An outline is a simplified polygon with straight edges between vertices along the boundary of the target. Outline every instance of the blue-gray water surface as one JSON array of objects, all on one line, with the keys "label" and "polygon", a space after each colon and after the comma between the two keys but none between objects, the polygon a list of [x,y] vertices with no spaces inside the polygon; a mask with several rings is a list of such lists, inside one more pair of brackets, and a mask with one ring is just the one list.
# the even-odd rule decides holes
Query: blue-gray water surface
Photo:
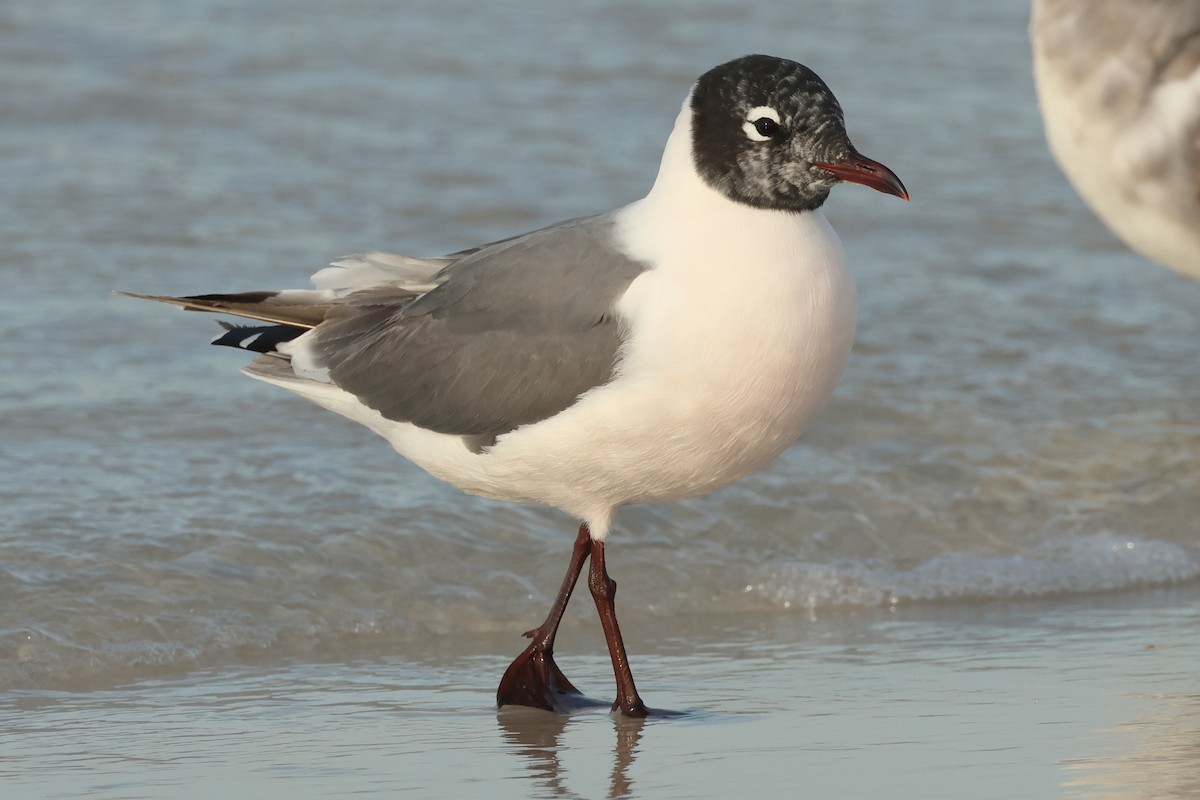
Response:
[{"label": "blue-gray water surface", "polygon": [[1083,207],[1048,157],[1031,84],[1025,2],[829,0],[800,3],[386,3],[8,0],[0,9],[0,361],[0,691],[99,690],[136,680],[178,678],[191,672],[334,659],[342,652],[417,652],[432,637],[478,638],[506,655],[541,617],[563,570],[575,524],[557,512],[468,498],[405,462],[363,428],[239,375],[241,354],[208,346],[213,320],[114,296],[113,289],[160,294],[297,287],[334,257],[367,249],[439,254],[631,201],[649,189],[665,139],[690,82],[708,67],[750,51],[804,61],[834,88],[858,148],[897,171],[913,195],[908,205],[858,187],[839,187],[826,209],[854,262],[861,304],[858,340],[836,397],[803,440],[762,473],[704,499],[623,510],[608,551],[628,634],[748,613],[813,621],[890,609],[967,606],[1194,585],[1200,573],[1200,287],[1128,252]]}]

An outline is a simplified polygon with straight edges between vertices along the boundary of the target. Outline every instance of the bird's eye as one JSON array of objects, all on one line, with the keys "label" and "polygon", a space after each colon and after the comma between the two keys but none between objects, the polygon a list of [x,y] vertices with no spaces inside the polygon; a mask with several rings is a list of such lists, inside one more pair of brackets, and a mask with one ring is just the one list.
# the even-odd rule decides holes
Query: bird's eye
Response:
[{"label": "bird's eye", "polygon": [[745,121],[742,129],[751,140],[759,142],[769,141],[779,136],[782,131],[779,114],[772,108],[764,106],[752,108]]},{"label": "bird's eye", "polygon": [[779,126],[777,122],[767,117],[761,117],[753,122],[755,128],[760,135],[764,137],[773,137],[779,130]]}]

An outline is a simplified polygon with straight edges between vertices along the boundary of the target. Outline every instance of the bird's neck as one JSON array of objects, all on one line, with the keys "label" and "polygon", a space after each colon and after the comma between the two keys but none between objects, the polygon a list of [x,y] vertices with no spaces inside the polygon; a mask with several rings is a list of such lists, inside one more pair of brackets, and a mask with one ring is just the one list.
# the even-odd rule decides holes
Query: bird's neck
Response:
[{"label": "bird's neck", "polygon": [[[692,154],[691,102],[685,102],[666,145],[656,180],[646,197],[624,209],[619,216],[628,241],[642,243],[647,250],[673,250],[678,254],[683,248],[692,253],[711,253],[733,247],[744,248],[748,245],[769,249],[785,246],[811,231],[829,229],[821,210],[798,212],[761,209],[735,201],[708,184],[696,169]],[[646,252],[638,255],[667,255]]]},{"label": "bird's neck", "polygon": [[690,94],[680,112],[665,147],[656,179],[650,191],[642,202],[649,207],[666,207],[678,212],[686,209],[697,210],[704,208],[738,206],[736,202],[726,197],[706,182],[699,173],[694,162],[692,145],[691,102]]}]

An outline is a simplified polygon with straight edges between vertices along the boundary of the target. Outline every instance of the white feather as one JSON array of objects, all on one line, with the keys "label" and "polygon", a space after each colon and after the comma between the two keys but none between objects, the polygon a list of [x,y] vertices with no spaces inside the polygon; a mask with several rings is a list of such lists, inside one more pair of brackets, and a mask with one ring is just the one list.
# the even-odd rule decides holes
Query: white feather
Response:
[{"label": "white feather", "polygon": [[333,262],[330,266],[315,273],[311,279],[317,289],[330,292],[334,297],[388,283],[394,283],[417,292],[426,292],[438,285],[431,280],[434,274],[455,260],[454,258],[421,258],[378,251],[345,256]]}]

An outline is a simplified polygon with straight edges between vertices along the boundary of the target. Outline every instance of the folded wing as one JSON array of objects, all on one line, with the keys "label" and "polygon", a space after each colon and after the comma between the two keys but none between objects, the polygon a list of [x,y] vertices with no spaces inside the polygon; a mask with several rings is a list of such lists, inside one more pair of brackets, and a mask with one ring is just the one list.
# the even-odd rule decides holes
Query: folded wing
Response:
[{"label": "folded wing", "polygon": [[314,276],[315,289],[174,297],[130,295],[170,303],[189,309],[231,314],[271,324],[264,326],[227,326],[214,342],[263,353],[248,369],[254,374],[293,389],[298,379],[330,382],[388,418],[435,431],[486,441],[515,428],[553,416],[571,405],[578,396],[609,379],[618,360],[623,331],[612,309],[644,265],[625,256],[616,245],[611,215],[572,221],[440,259],[419,259],[376,253],[346,258]]}]

